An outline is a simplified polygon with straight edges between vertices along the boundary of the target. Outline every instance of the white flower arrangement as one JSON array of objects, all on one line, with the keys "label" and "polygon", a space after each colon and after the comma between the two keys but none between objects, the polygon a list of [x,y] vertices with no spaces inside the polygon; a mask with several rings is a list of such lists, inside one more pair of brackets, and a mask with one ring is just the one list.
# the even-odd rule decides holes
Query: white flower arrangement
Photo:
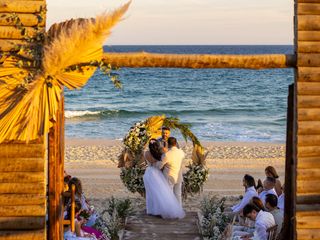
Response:
[{"label": "white flower arrangement", "polygon": [[222,234],[226,227],[230,221],[228,217],[224,212],[225,206],[224,206],[226,198],[224,198],[218,199],[217,197],[214,197],[210,198],[204,198],[202,202],[201,203],[201,217],[199,218],[201,230],[201,233],[204,239],[211,240],[219,240],[221,239],[223,235]]}]

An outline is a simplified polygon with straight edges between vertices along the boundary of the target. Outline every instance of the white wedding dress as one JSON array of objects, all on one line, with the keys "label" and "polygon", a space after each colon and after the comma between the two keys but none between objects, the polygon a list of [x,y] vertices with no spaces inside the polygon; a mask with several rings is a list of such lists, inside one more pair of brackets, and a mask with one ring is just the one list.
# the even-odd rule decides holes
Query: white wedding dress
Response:
[{"label": "white wedding dress", "polygon": [[154,215],[159,215],[163,218],[182,218],[185,216],[185,212],[175,196],[172,189],[166,179],[161,170],[157,168],[152,166],[148,166],[143,177],[144,184],[146,192],[146,204],[147,214]]}]

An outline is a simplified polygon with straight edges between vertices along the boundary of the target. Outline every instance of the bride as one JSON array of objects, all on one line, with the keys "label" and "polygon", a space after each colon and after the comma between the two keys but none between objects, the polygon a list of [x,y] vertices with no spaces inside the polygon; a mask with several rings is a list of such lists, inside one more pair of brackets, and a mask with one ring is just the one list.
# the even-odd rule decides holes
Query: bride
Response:
[{"label": "bride", "polygon": [[154,215],[159,215],[163,218],[182,218],[185,216],[185,212],[175,196],[172,189],[169,184],[162,172],[155,165],[156,161],[161,161],[161,159],[163,152],[159,142],[155,139],[151,139],[149,143],[149,151],[144,152],[145,159],[147,160],[148,166],[143,177],[144,184],[146,193],[146,202],[147,214]]}]

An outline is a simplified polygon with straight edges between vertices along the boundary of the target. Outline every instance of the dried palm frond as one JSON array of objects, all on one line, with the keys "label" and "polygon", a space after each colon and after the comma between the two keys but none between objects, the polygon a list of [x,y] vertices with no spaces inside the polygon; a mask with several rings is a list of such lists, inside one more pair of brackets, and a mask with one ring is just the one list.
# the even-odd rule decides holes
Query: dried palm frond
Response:
[{"label": "dried palm frond", "polygon": [[65,69],[73,65],[87,63],[96,60],[101,60],[102,54],[102,45],[104,40],[110,33],[110,29],[118,22],[129,6],[130,2],[113,12],[103,14],[95,19],[79,20],[72,20],[71,22],[59,25],[52,29],[46,42],[44,48],[44,53],[42,63],[43,68],[39,70],[24,68],[18,68],[19,63],[17,59],[8,57],[3,64],[6,68],[0,68],[0,142],[7,140],[14,140],[29,141],[40,137],[47,133],[52,122],[56,121],[56,116],[59,106],[63,85],[71,89],[82,87],[94,72],[96,67],[82,65],[82,67],[76,71],[67,72]]},{"label": "dried palm frond", "polygon": [[161,128],[163,125],[165,118],[166,118],[165,115],[161,115],[163,116],[153,116],[148,118],[147,120],[147,124],[149,132],[152,134],[151,137],[152,138],[157,138],[161,136]]},{"label": "dried palm frond", "polygon": [[[79,73],[72,79],[64,76],[71,76],[76,73],[65,73],[65,68],[82,63],[89,63],[96,60],[101,60],[103,52],[102,45],[106,38],[110,35],[112,27],[119,21],[130,5],[130,2],[129,2],[111,13],[105,13],[93,19],[77,19],[62,23],[61,26],[57,25],[52,28],[49,32],[50,40],[47,41],[44,47],[44,55],[42,63],[45,73],[48,75],[54,76],[60,83],[72,89],[82,87],[94,72],[95,68],[92,67],[90,70],[81,72],[84,76],[81,78],[77,78]],[[51,39],[53,35],[55,38]]]},{"label": "dried palm frond", "polygon": [[197,144],[196,144],[193,149],[191,159],[192,157],[192,162],[196,165],[201,165],[205,166],[205,161],[207,156],[209,152],[204,153],[204,148],[201,146]]}]

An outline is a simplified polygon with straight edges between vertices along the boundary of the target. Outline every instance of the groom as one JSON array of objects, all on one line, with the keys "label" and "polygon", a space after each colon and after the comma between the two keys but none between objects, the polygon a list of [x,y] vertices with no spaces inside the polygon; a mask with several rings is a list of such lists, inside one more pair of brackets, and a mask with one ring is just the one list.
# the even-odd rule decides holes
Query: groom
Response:
[{"label": "groom", "polygon": [[162,161],[157,162],[157,166],[159,169],[163,169],[163,173],[172,188],[175,195],[180,204],[182,205],[181,194],[182,183],[183,179],[182,174],[182,162],[185,156],[184,152],[181,149],[177,148],[177,142],[176,138],[172,137],[168,137],[168,146],[169,150],[163,155],[162,160]]}]

